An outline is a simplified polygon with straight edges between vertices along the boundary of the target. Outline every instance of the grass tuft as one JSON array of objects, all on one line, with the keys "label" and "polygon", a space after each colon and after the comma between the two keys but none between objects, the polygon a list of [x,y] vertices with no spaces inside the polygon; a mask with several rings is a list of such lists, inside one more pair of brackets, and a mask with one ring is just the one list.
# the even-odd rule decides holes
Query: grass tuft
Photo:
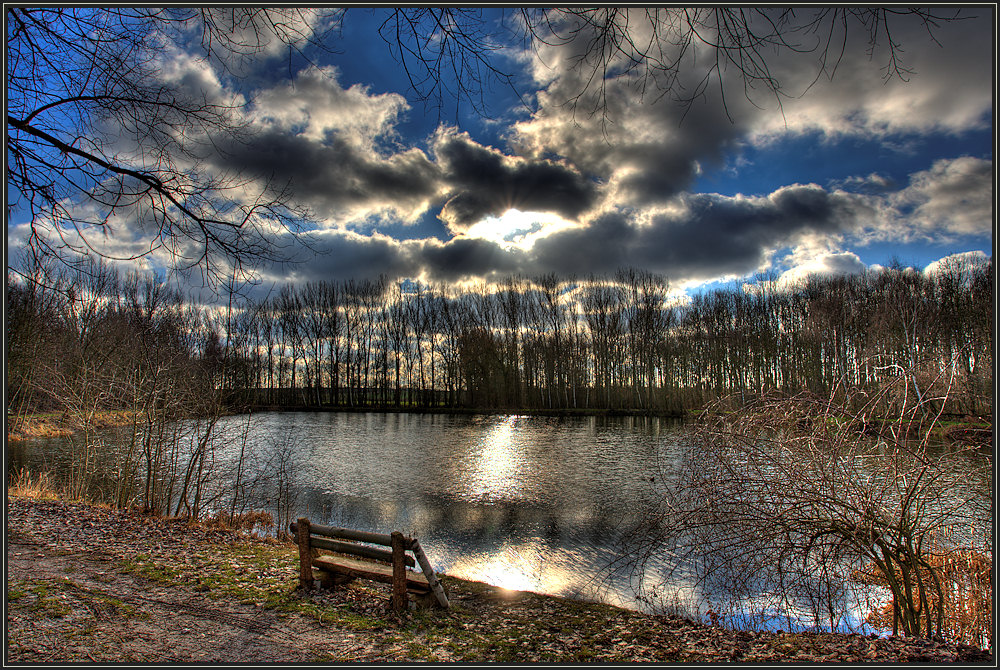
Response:
[{"label": "grass tuft", "polygon": [[57,500],[61,498],[61,494],[53,482],[49,472],[45,471],[34,473],[23,467],[14,474],[9,483],[8,490],[8,496],[22,497],[39,500]]}]

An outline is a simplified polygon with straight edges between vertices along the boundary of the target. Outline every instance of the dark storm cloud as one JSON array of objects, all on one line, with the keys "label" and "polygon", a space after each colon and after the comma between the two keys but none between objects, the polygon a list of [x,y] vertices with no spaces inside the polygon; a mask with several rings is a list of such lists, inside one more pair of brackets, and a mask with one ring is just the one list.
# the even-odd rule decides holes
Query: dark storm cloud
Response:
[{"label": "dark storm cloud", "polygon": [[422,243],[417,250],[419,261],[433,280],[454,281],[468,278],[515,273],[520,270],[519,257],[523,254],[518,251],[506,251],[493,242],[481,239],[457,238],[441,244],[429,240]]},{"label": "dark storm cloud", "polygon": [[265,274],[265,282],[297,282],[327,280],[333,281],[351,279],[374,279],[383,274],[390,279],[419,275],[421,268],[404,245],[390,237],[378,235],[367,236],[345,231],[326,231],[314,235],[307,248],[302,248],[296,262],[274,267]]},{"label": "dark storm cloud", "polygon": [[534,211],[556,213],[568,219],[574,219],[594,205],[597,199],[596,184],[578,172],[562,164],[546,160],[531,160],[509,157],[474,142],[465,134],[446,132],[439,134],[434,149],[436,158],[452,195],[439,216],[457,233],[488,215],[499,215],[511,208]]},{"label": "dark storm cloud", "polygon": [[523,252],[505,250],[493,242],[481,239],[457,238],[444,242],[434,239],[410,240],[400,241],[384,235],[364,235],[348,231],[331,230],[313,235],[308,249],[301,249],[298,261],[273,267],[265,276],[265,283],[301,282],[322,280],[371,279],[384,275],[389,281],[423,276],[428,280],[449,282],[472,278],[511,274],[521,271],[523,264]]},{"label": "dark storm cloud", "polygon": [[848,231],[855,223],[855,204],[851,197],[840,193],[830,194],[815,186],[792,186],[778,191],[767,198],[728,198],[711,195],[694,195],[685,199],[686,208],[683,214],[657,214],[641,224],[630,214],[617,211],[604,213],[585,227],[559,233],[538,241],[532,251],[533,265],[561,273],[609,273],[624,265],[642,266],[676,279],[710,278],[723,274],[746,274],[759,269],[773,249],[794,243],[799,237],[813,233],[828,235]]},{"label": "dark storm cloud", "polygon": [[747,129],[743,123],[727,117],[725,107],[720,104],[708,108],[701,104],[687,113],[682,107],[657,105],[632,111],[628,129],[619,140],[611,169],[619,173],[611,179],[617,185],[615,196],[617,202],[639,207],[667,202],[677,194],[688,191],[705,166],[720,166],[725,155]]},{"label": "dark storm cloud", "polygon": [[[598,26],[585,24],[568,31],[572,38],[540,46],[535,73],[542,87],[537,94],[538,108],[528,119],[514,124],[510,139],[512,147],[522,155],[535,157],[557,155],[585,174],[594,175],[606,184],[604,205],[640,207],[660,205],[689,189],[706,165],[721,165],[725,155],[745,134],[749,125],[743,117],[735,114],[734,106],[743,106],[740,100],[723,103],[714,87],[689,104],[679,102],[674,95],[643,95],[636,77],[625,74],[607,77],[594,86],[591,67],[603,68],[605,54],[591,50],[602,39]],[[679,69],[678,92],[702,90],[700,63],[687,63]],[[613,56],[609,71],[631,71],[627,57],[622,52]],[[647,9],[635,8],[628,24],[640,27],[646,20]],[[665,45],[668,60],[678,55]],[[644,35],[639,42],[654,37]]]},{"label": "dark storm cloud", "polygon": [[657,214],[640,220],[634,210],[611,210],[595,217],[585,225],[540,238],[531,249],[505,248],[485,239],[457,238],[444,242],[434,239],[398,241],[383,235],[366,236],[344,231],[329,231],[317,236],[314,247],[321,254],[294,268],[295,280],[373,278],[383,273],[390,279],[421,276],[434,281],[457,281],[473,278],[494,278],[511,274],[533,275],[552,272],[562,275],[610,274],[627,265],[641,266],[678,280],[714,278],[724,274],[743,275],[760,269],[774,249],[790,245],[811,234],[826,236],[849,232],[856,224],[861,200],[841,192],[829,193],[814,185],[796,185],[759,198],[730,198],[714,195],[687,196],[677,211]]},{"label": "dark storm cloud", "polygon": [[617,211],[601,213],[585,227],[567,230],[539,240],[531,250],[532,266],[522,270],[528,274],[551,272],[561,275],[580,274],[603,274],[613,272],[622,266],[632,264],[631,258],[640,234],[627,215]]},{"label": "dark storm cloud", "polygon": [[251,143],[230,145],[224,152],[225,167],[267,179],[273,177],[275,188],[281,188],[288,182],[296,202],[305,205],[321,216],[336,219],[345,214],[356,214],[360,211],[362,217],[373,209],[392,208],[403,218],[410,218],[422,211],[437,194],[439,170],[421,151],[414,149],[387,157],[368,152],[341,138],[333,137],[322,143],[300,136],[273,130],[256,134]]},{"label": "dark storm cloud", "polygon": [[724,155],[747,128],[727,118],[723,108],[710,107],[685,116],[683,108],[661,103],[624,109],[612,127],[604,126],[599,118],[577,119],[566,109],[558,106],[516,126],[512,142],[515,149],[529,156],[556,155],[565,156],[568,162],[584,173],[595,176],[607,185],[604,194],[607,204],[637,207],[654,206],[666,202],[689,189],[705,166],[720,166]]}]

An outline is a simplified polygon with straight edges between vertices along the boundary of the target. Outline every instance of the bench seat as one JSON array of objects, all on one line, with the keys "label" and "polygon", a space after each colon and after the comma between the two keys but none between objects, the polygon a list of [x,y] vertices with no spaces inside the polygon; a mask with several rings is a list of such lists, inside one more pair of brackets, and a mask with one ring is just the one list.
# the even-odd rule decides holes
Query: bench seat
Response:
[{"label": "bench seat", "polygon": [[[390,584],[393,582],[393,570],[391,565],[354,559],[342,556],[323,555],[313,558],[312,563],[316,569],[335,574],[341,574],[353,577],[359,577]],[[425,575],[414,571],[406,570],[406,585],[407,591],[417,594],[427,594],[431,592],[431,588]]]}]

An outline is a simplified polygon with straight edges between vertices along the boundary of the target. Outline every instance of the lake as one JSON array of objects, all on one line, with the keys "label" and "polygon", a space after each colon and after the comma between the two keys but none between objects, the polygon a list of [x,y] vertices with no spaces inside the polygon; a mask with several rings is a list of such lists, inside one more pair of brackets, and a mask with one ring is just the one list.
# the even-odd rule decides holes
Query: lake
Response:
[{"label": "lake", "polygon": [[[324,412],[288,412],[225,417],[220,421],[214,456],[218,472],[222,473],[220,507],[225,509],[238,476],[243,487],[253,489],[241,506],[270,510],[282,524],[304,515],[314,522],[380,532],[396,530],[419,538],[436,571],[503,587],[602,601],[636,609],[650,609],[637,599],[630,573],[611,573],[625,530],[656,504],[670,468],[685,452],[681,422],[653,417],[544,417],[540,416]],[[66,446],[51,441],[10,445],[11,468],[57,465]],[[678,582],[676,591],[694,600],[703,595]],[[237,476],[234,466],[242,452],[244,464]],[[654,574],[663,556],[646,565]]]},{"label": "lake", "polygon": [[295,464],[294,488],[299,492],[295,514],[328,524],[378,531],[398,530],[420,538],[437,571],[513,589],[625,602],[631,599],[621,586],[599,589],[603,571],[612,559],[619,526],[633,516],[638,502],[654,494],[653,475],[661,458],[679,445],[678,423],[654,418],[569,418],[388,413],[289,413],[258,415],[252,425],[252,441],[292,450]]}]

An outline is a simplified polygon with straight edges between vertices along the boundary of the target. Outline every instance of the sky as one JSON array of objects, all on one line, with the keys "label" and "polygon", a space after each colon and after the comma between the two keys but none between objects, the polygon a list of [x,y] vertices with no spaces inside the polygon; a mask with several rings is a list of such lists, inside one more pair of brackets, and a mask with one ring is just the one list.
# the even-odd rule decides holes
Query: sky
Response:
[{"label": "sky", "polygon": [[[351,9],[341,16],[314,15],[315,26],[333,26],[323,38],[328,50],[303,49],[311,62],[274,44],[256,58],[227,70],[203,56],[197,40],[163,45],[158,72],[165,86],[184,87],[210,98],[236,100],[252,131],[248,139],[207,158],[213,169],[286,184],[295,203],[308,209],[309,245],[288,245],[290,232],[275,227],[272,244],[287,250],[294,262],[262,266],[254,270],[263,287],[295,282],[385,277],[456,285],[554,273],[562,278],[610,275],[625,266],[663,274],[675,289],[688,293],[769,273],[787,283],[811,274],[832,275],[877,269],[894,259],[921,269],[954,255],[981,263],[993,253],[995,7],[962,8],[960,21],[941,22],[932,32],[912,17],[893,17],[891,37],[898,43],[902,77],[885,73],[889,54],[883,45],[870,53],[862,30],[848,30],[842,59],[823,68],[818,51],[768,53],[770,72],[782,84],[779,98],[759,86],[747,92],[731,66],[688,105],[646,86],[614,62],[599,100],[587,62],[577,59],[587,36],[526,47],[501,28],[513,13],[483,9],[482,18],[494,44],[493,63],[510,76],[510,84],[486,78],[478,108],[449,94],[456,81],[448,78],[440,106],[414,92],[394,48],[377,33],[390,9]],[[711,47],[698,43],[682,63],[675,90],[695,91],[715,55]],[[127,246],[142,237],[123,219],[112,243]],[[23,239],[24,227],[14,216],[7,228],[12,249]],[[637,13],[633,37],[640,43],[655,43]],[[154,254],[139,262],[148,269],[164,268],[170,261]],[[797,44],[813,44],[818,34],[794,34]],[[668,59],[674,47],[660,43]]]}]

